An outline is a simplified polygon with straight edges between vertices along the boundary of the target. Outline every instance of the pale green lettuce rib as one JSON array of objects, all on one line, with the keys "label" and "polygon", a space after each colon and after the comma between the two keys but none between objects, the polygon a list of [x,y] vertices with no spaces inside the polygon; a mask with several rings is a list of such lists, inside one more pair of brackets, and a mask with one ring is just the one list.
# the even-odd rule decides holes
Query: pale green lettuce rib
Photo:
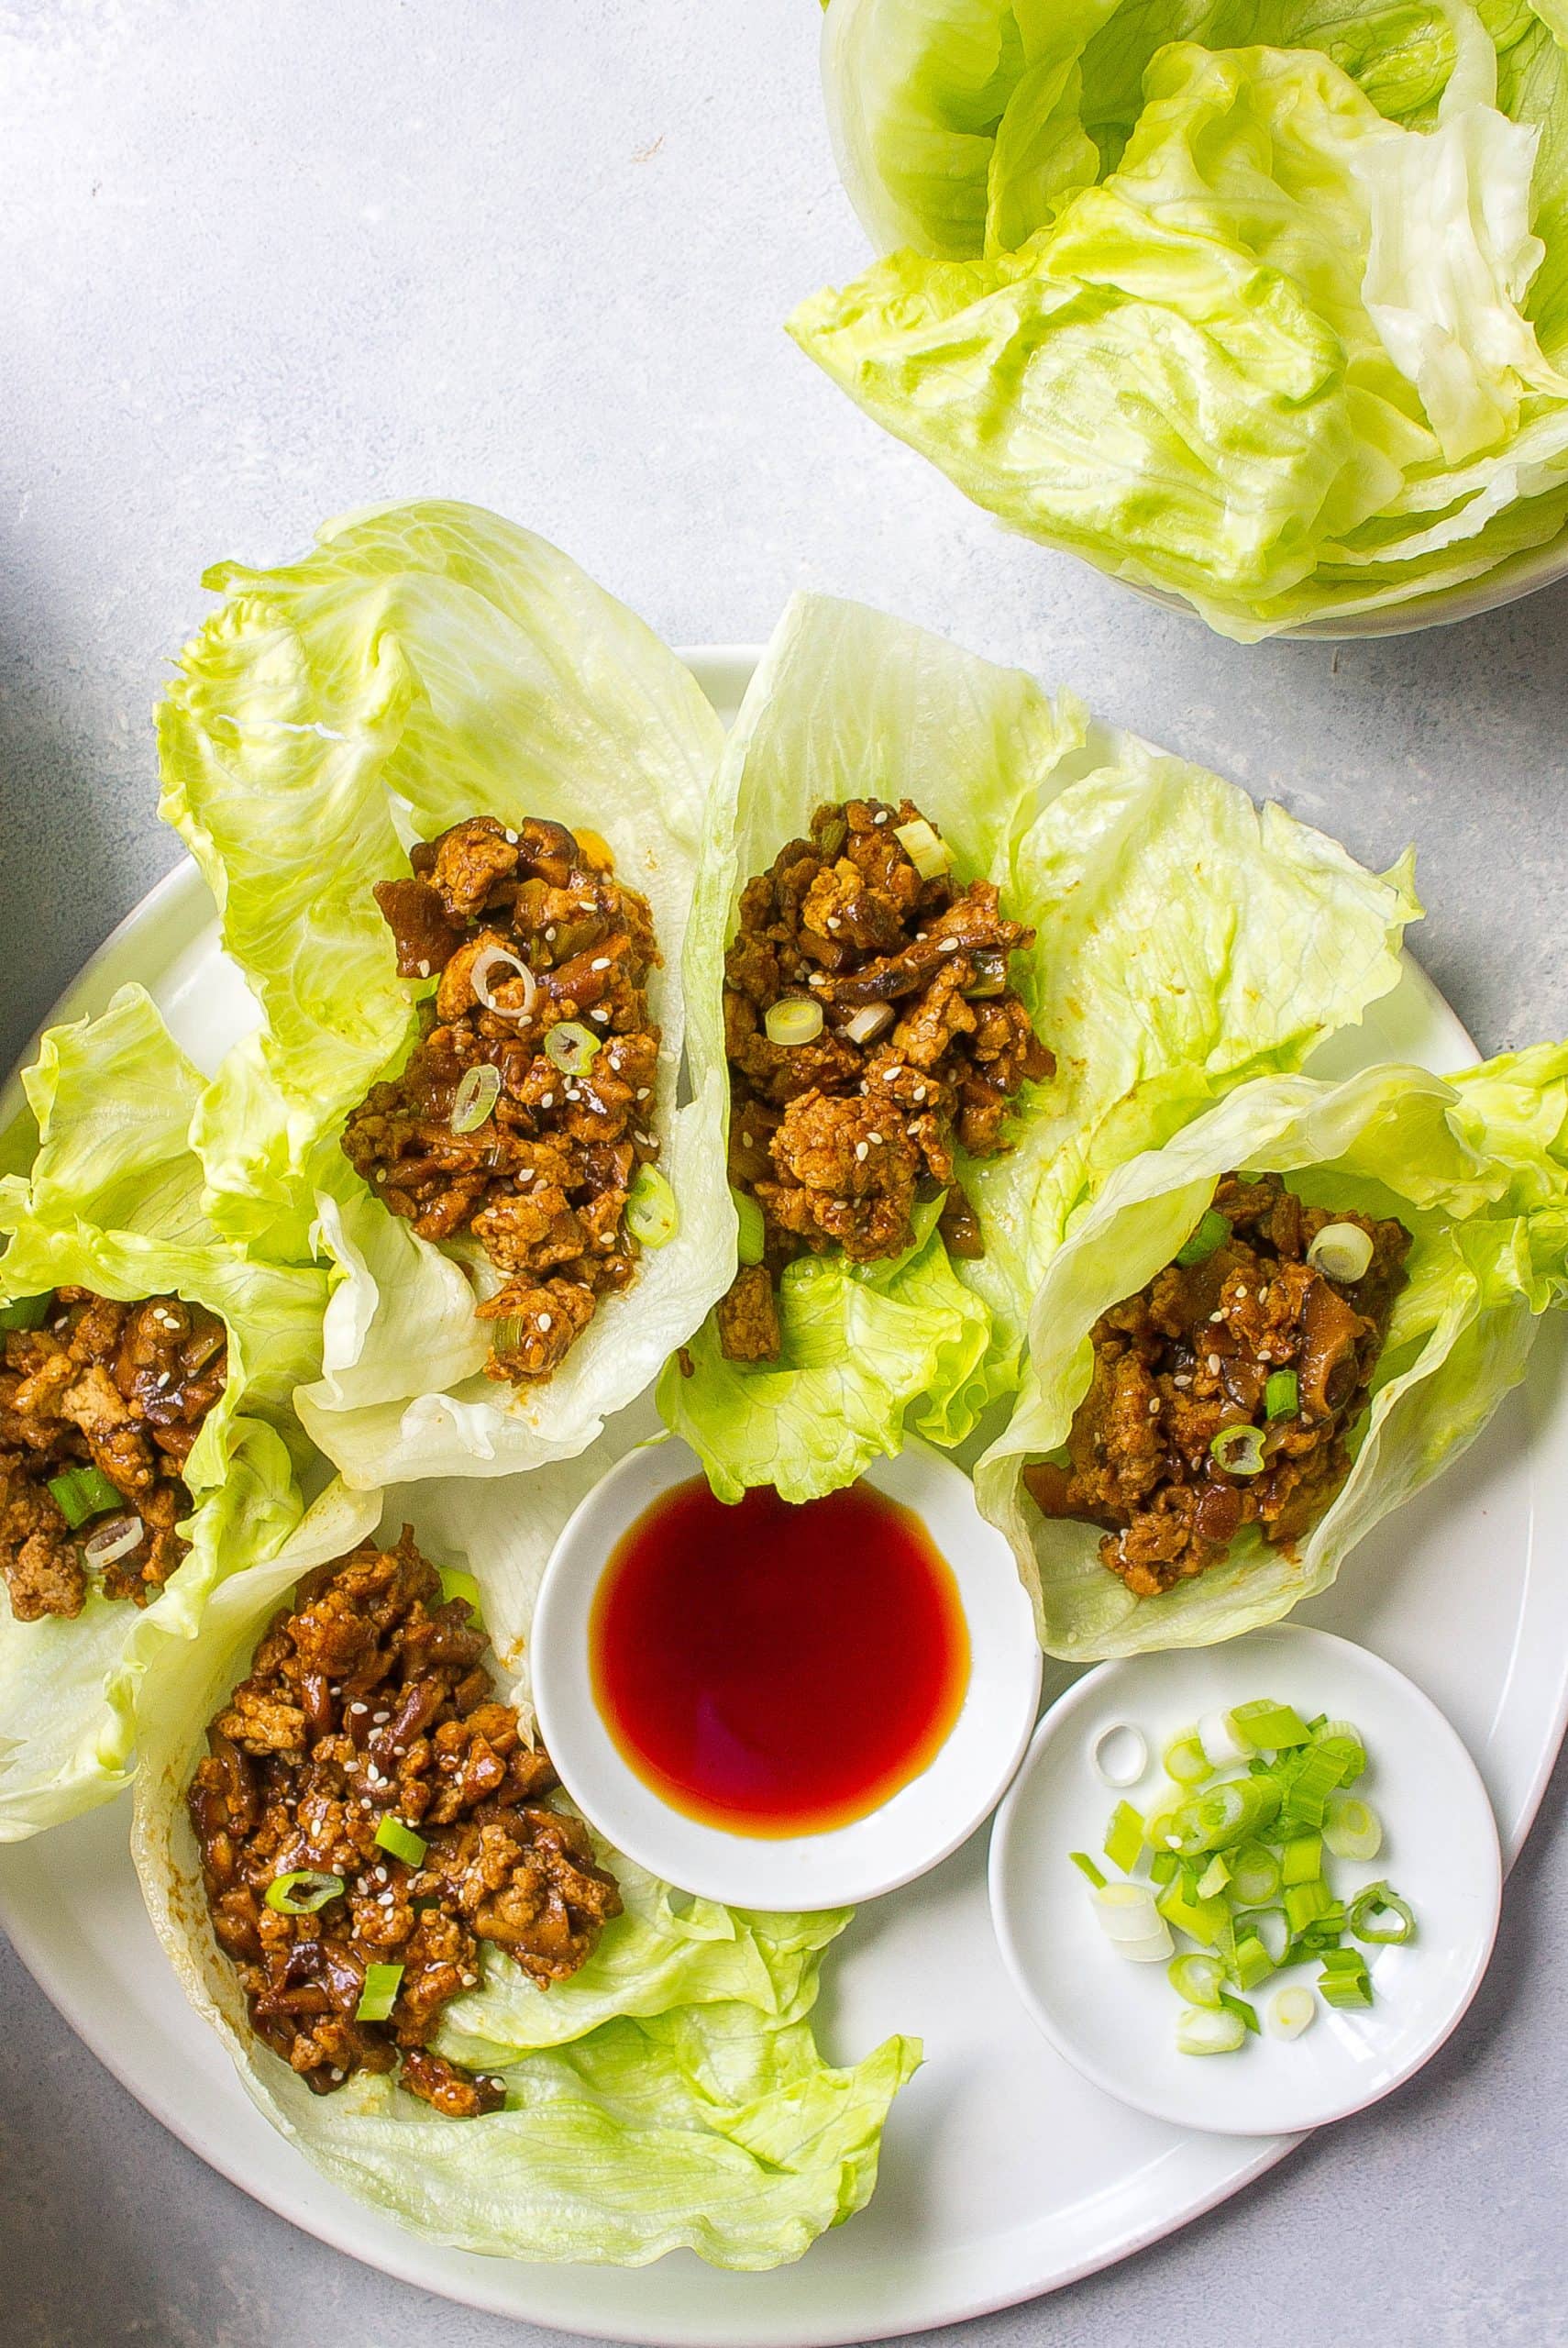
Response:
[{"label": "pale green lettuce rib", "polygon": [[1005,523],[1142,586],[1186,598],[1220,631],[1246,641],[1308,619],[1344,618],[1445,593],[1557,537],[1568,514],[1568,99],[1562,0],[1423,0],[1370,6],[1335,0],[832,0],[824,44],[824,83],[845,183],[884,257],[855,282],[801,304],[789,330],[849,394]]},{"label": "pale green lettuce rib", "polygon": [[[843,1911],[808,1917],[742,1913],[679,1896],[607,1850],[627,1903],[579,1975],[547,1992],[532,1988],[500,1951],[487,1948],[481,1984],[449,2008],[439,2049],[501,2074],[508,2088],[505,2110],[468,2122],[441,2120],[387,2078],[359,2078],[319,2099],[250,2032],[235,1975],[212,1940],[183,1796],[207,1720],[246,1667],[259,1630],[300,1574],[347,1551],[376,1529],[383,1501],[334,1484],[275,1558],[217,1590],[202,1642],[161,1659],[132,1842],[151,1919],[193,2002],[225,2039],[245,2088],[266,2116],[333,2180],[425,2237],[501,2257],[639,2265],[683,2245],[719,2267],[759,2270],[799,2256],[820,2233],[862,2208],[875,2185],[881,2129],[893,2097],[919,2063],[919,2044],[895,2036],[850,2069],[824,2063],[809,2027],[821,1952],[847,1921]],[[483,1535],[503,1521],[498,1487],[466,1482],[451,1492],[489,1615],[496,1588],[512,1571]],[[442,1514],[443,1486],[394,1496],[389,1536],[408,1503],[418,1537],[440,1555],[455,1521]],[[580,1462],[543,1467],[528,1482],[530,1510],[558,1530]]]},{"label": "pale green lettuce rib", "polygon": [[204,1080],[178,1050],[143,990],[125,987],[100,1017],[50,1031],[23,1082],[42,1138],[29,1173],[0,1180],[0,1301],[73,1284],[127,1301],[174,1291],[222,1315],[228,1331],[228,1374],[224,1392],[206,1418],[183,1472],[194,1506],[185,1527],[192,1551],[147,1608],[92,1593],[79,1617],[17,1623],[0,1591],[0,1840],[19,1839],[111,1798],[133,1771],[145,1675],[161,1646],[197,1636],[213,1588],[226,1576],[274,1550],[293,1528],[302,1508],[286,1435],[303,1455],[305,1447],[287,1412],[294,1382],[317,1368],[326,1280],[315,1270],[254,1264],[215,1234],[201,1210],[203,1170],[185,1136]]},{"label": "pale green lettuce rib", "polygon": [[[1290,1069],[1397,982],[1402,926],[1419,912],[1405,866],[1379,880],[1334,843],[1208,773],[1092,722],[1076,701],[862,606],[803,596],[787,613],[747,695],[720,770],[693,928],[727,938],[741,887],[825,803],[860,793],[913,800],[950,843],[959,878],[995,881],[1006,913],[1035,927],[1034,947],[1014,958],[1013,976],[1058,1064],[1055,1079],[1021,1092],[1003,1157],[962,1163],[959,1175],[979,1213],[987,1253],[978,1261],[949,1262],[932,1202],[917,1218],[914,1246],[896,1262],[852,1266],[836,1254],[798,1258],[779,1283],[783,1352],[777,1365],[726,1363],[711,1321],[663,1372],[657,1396],[666,1423],[700,1454],[715,1491],[729,1500],[763,1482],[802,1501],[846,1484],[913,1432],[944,1445],[964,1441],[990,1401],[1015,1390],[1028,1306],[1069,1215],[1119,1159],[1166,1136],[1232,1085],[1262,1072]],[[710,987],[688,986],[691,1029],[722,1054],[721,1008]]]},{"label": "pale green lettuce rib", "polygon": [[[158,717],[166,814],[186,838],[218,899],[226,944],[262,1004],[263,1027],[233,1055],[204,1103],[194,1132],[208,1168],[214,1218],[280,1253],[307,1255],[314,1225],[337,1272],[322,1379],[299,1398],[310,1435],[350,1479],[365,1486],[438,1472],[500,1475],[582,1449],[690,1332],[725,1282],[734,1224],[719,1150],[723,1068],[695,1037],[688,1047],[689,1098],[677,1107],[686,986],[716,987],[720,943],[687,931],[707,792],[723,730],[689,672],[645,626],[547,542],[472,506],[431,503],[385,509],[328,526],[312,555],[268,573],[223,565],[207,576],[226,601],[190,646]],[[462,1274],[383,1211],[336,1148],[344,1116],[413,1043],[418,987],[401,980],[372,884],[407,869],[406,845],[475,813],[551,817],[602,833],[624,879],[648,897],[664,960],[648,991],[663,1036],[653,1116],[680,1218],[674,1240],[642,1255],[632,1288],[606,1300],[556,1375],[536,1390],[512,1390],[478,1374],[487,1350]]]},{"label": "pale green lettuce rib", "polygon": [[[1414,1068],[1375,1067],[1334,1086],[1301,1077],[1261,1080],[1242,1088],[1165,1144],[1122,1165],[1076,1224],[1046,1270],[1030,1318],[1031,1370],[1010,1423],[977,1464],[975,1487],[982,1510],[1011,1540],[1047,1651],[1074,1662],[1226,1639],[1279,1618],[1331,1584],[1353,1545],[1466,1447],[1523,1371],[1540,1312],[1568,1297],[1568,1047],[1547,1045],[1444,1080]],[[1102,1312],[1145,1285],[1187,1238],[1224,1172],[1280,1172],[1309,1202],[1398,1216],[1413,1233],[1408,1283],[1397,1300],[1350,1479],[1295,1555],[1271,1547],[1249,1526],[1218,1565],[1155,1597],[1138,1599],[1099,1562],[1098,1527],[1041,1516],[1021,1481],[1023,1466],[1061,1446],[1091,1378],[1090,1332]]]}]

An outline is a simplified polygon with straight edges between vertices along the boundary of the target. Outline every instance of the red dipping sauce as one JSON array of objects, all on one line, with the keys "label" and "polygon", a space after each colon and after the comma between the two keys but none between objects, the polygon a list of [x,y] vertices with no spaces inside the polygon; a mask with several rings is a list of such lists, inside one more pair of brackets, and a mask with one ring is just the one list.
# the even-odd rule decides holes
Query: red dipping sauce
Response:
[{"label": "red dipping sauce", "polygon": [[751,1490],[738,1505],[720,1503],[700,1478],[666,1493],[631,1527],[612,1554],[596,1591],[590,1623],[590,1667],[595,1700],[620,1754],[642,1781],[687,1816],[731,1832],[777,1838],[832,1830],[874,1810],[929,1766],[959,1715],[971,1672],[968,1634],[952,1570],[915,1515],[863,1482],[809,1504],[789,1504],[769,1490]]}]

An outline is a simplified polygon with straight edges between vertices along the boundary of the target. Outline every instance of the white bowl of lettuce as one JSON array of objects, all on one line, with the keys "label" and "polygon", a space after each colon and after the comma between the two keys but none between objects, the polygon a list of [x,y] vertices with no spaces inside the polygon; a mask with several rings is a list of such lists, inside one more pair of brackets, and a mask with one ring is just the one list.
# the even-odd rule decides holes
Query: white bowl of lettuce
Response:
[{"label": "white bowl of lettuce", "polygon": [[790,331],[845,390],[1009,526],[1089,560],[1144,593],[1190,606],[1226,636],[1385,634],[1474,615],[1568,574],[1568,0],[1477,7],[1463,0],[829,0],[823,83],[845,187],[882,257],[853,283],[802,303]]}]

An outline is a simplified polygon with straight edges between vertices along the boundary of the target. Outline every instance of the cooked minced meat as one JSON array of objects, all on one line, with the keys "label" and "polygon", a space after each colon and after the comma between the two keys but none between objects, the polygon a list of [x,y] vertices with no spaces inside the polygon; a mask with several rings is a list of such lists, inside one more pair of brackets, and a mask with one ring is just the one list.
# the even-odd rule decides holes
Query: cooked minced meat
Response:
[{"label": "cooked minced meat", "polygon": [[[17,1620],[78,1616],[93,1585],[105,1596],[149,1603],[188,1552],[174,1528],[192,1508],[181,1471],[226,1377],[226,1334],[218,1317],[173,1295],[126,1304],[68,1285],[23,1308],[37,1325],[6,1332],[0,1358],[0,1568]],[[74,1527],[50,1486],[69,1478],[80,1492],[84,1470],[107,1482],[73,1503]],[[100,1568],[93,1560],[104,1545],[116,1552]]]},{"label": "cooked minced meat", "polygon": [[[1101,1559],[1136,1596],[1153,1596],[1216,1562],[1243,1524],[1256,1523],[1266,1541],[1286,1549],[1307,1533],[1339,1489],[1352,1464],[1346,1437],[1365,1405],[1411,1239],[1402,1224],[1350,1211],[1307,1207],[1272,1174],[1249,1181],[1231,1174],[1219,1184],[1212,1205],[1230,1231],[1201,1262],[1168,1265],[1143,1290],[1110,1310],[1092,1330],[1093,1381],[1071,1424],[1065,1459],[1026,1467],[1023,1479],[1043,1513],[1102,1524]],[[1360,1280],[1337,1282],[1306,1262],[1310,1243],[1326,1225],[1349,1224],[1371,1236],[1373,1257]],[[1222,1428],[1258,1428],[1264,1465],[1252,1475],[1226,1472],[1210,1447]],[[1280,1371],[1296,1376],[1295,1407],[1266,1416],[1267,1380]]]},{"label": "cooked minced meat", "polygon": [[[911,1244],[916,1198],[945,1190],[943,1230],[955,1254],[980,1253],[979,1225],[955,1177],[955,1146],[978,1157],[1001,1150],[1009,1102],[1025,1079],[1044,1079],[1055,1065],[1008,979],[1008,957],[1032,943],[1033,931],[1000,915],[996,887],[977,880],[961,888],[945,869],[925,878],[899,832],[918,825],[929,862],[941,843],[912,804],[856,800],[817,811],[808,838],[792,841],[742,892],[737,932],[726,956],[725,1028],[731,1073],[730,1180],[761,1206],[766,1234],[764,1266],[745,1268],[718,1314],[721,1346],[732,1359],[766,1360],[778,1352],[778,1315],[756,1272],[776,1274],[801,1251],[839,1248],[856,1262],[899,1255]],[[790,1001],[818,1010],[819,1031],[801,1043],[769,1041],[767,1013]]]},{"label": "cooked minced meat", "polygon": [[[624,1208],[640,1168],[658,1156],[651,1119],[660,1038],[644,989],[659,956],[646,900],[613,879],[608,851],[597,837],[535,818],[510,828],[484,815],[462,822],[411,852],[412,877],[379,884],[374,893],[392,931],[403,976],[440,980],[433,999],[420,1006],[421,1032],[402,1074],[375,1087],[348,1121],[342,1147],[388,1208],[432,1242],[470,1232],[505,1279],[477,1312],[499,1325],[486,1368],[491,1378],[521,1384],[547,1378],[591,1321],[601,1295],[625,1288],[634,1276],[639,1245],[627,1227]],[[453,1130],[453,1109],[469,1069],[494,1069],[501,1083],[491,1109],[470,1132]],[[554,1045],[565,1067],[545,1049],[549,1033],[572,1023]]]},{"label": "cooked minced meat", "polygon": [[[515,1711],[497,1700],[484,1659],[487,1643],[462,1599],[442,1600],[438,1577],[405,1530],[393,1549],[370,1543],[304,1578],[259,1644],[251,1671],[213,1722],[188,1797],[215,1936],[239,1974],[256,2031],[316,2092],[328,2093],[357,2070],[400,2071],[400,2084],[448,2117],[466,2118],[502,2107],[504,2088],[430,2051],[445,2003],[480,1978],[480,1941],[498,1946],[542,1988],[576,1972],[621,1904],[613,1877],[595,1864],[585,1828],[540,1800],[558,1782],[543,1750],[525,1741]],[[305,1872],[341,1886],[313,1911],[291,1915],[266,1901],[278,1878]],[[386,2020],[356,2019],[370,1965],[402,1967]],[[375,1841],[384,1819],[413,1831],[426,1847],[414,1865]],[[330,1882],[287,1893],[294,1901],[330,1888]]]}]

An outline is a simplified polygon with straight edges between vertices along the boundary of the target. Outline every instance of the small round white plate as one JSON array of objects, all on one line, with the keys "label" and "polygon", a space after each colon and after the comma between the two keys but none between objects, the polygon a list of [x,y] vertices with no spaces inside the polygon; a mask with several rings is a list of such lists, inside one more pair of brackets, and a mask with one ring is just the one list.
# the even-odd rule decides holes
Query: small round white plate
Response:
[{"label": "small round white plate", "polygon": [[830,1831],[779,1839],[727,1832],[679,1812],[636,1776],[617,1748],[596,1703],[590,1672],[590,1619],[604,1565],[624,1534],[663,1495],[701,1476],[701,1462],[685,1444],[673,1439],[629,1452],[589,1493],[561,1532],[541,1587],[532,1627],[533,1689],[543,1740],[569,1794],[609,1840],[650,1870],[686,1890],[744,1908],[810,1911],[856,1905],[910,1883],[955,1851],[988,1816],[1017,1770],[1037,1719],[1043,1666],[1030,1609],[1009,1544],[978,1512],[968,1477],[929,1445],[912,1439],[899,1457],[874,1462],[863,1480],[920,1518],[954,1575],[970,1640],[971,1677],[958,1718],[927,1768],[870,1813]]},{"label": "small round white plate", "polygon": [[[1447,2039],[1472,2000],[1491,1954],[1500,1907],[1501,1859],[1492,1808],[1470,1755],[1437,1707],[1389,1663],[1342,1638],[1286,1623],[1218,1647],[1154,1654],[1102,1665],[1077,1682],[1046,1716],[997,1820],[988,1864],[992,1913],[1005,1962],[1027,2007],[1050,2041],[1085,2077],[1132,2106],[1175,2125],[1242,2135],[1274,2135],[1325,2124],[1374,2103],[1410,2077]],[[1206,1714],[1262,1696],[1354,1723],[1364,1734],[1370,1767],[1356,1787],[1383,1821],[1384,1846],[1372,1863],[1327,1862],[1332,1887],[1348,1900],[1365,1885],[1385,1879],[1415,1911],[1418,1933],[1408,1944],[1364,1949],[1375,1991],[1371,2009],[1334,2009],[1320,2000],[1314,2023],[1295,2042],[1250,2035],[1235,2054],[1200,2058],[1178,2053],[1174,2032],[1182,2003],[1160,1965],[1121,1960],[1103,1933],[1070,1851],[1099,1856],[1110,1814],[1120,1798],[1142,1811],[1166,1781],[1158,1756],[1171,1737]],[[1141,1781],[1110,1789],[1093,1762],[1099,1740],[1124,1722],[1143,1732],[1151,1759]],[[1277,1987],[1315,1986],[1317,1966],[1297,1966],[1270,1977],[1250,1998],[1260,2015]]]}]

